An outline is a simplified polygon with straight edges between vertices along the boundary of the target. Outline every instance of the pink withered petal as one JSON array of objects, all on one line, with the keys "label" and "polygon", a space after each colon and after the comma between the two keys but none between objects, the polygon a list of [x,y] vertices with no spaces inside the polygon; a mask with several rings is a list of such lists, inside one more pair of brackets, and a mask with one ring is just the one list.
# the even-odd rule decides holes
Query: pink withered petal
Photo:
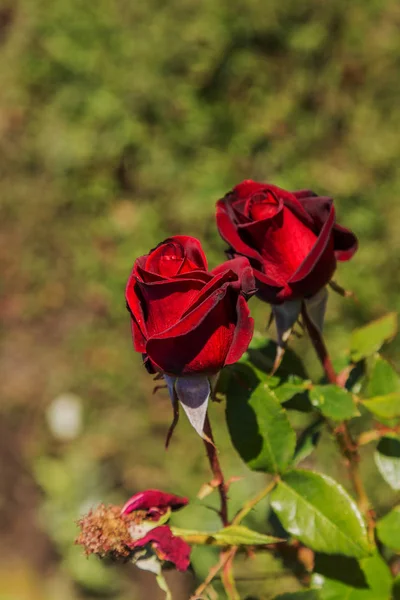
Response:
[{"label": "pink withered petal", "polygon": [[158,514],[163,514],[169,507],[173,511],[178,510],[188,503],[188,499],[184,497],[180,497],[175,495],[167,493],[154,489],[137,493],[130,498],[123,507],[120,514],[128,514],[136,510],[148,511],[150,516],[154,511]]},{"label": "pink withered petal", "polygon": [[132,543],[132,548],[139,548],[150,544],[160,560],[173,563],[177,569],[183,571],[187,569],[190,563],[190,557],[191,547],[182,539],[173,535],[168,525],[163,525],[153,529],[142,538]]}]

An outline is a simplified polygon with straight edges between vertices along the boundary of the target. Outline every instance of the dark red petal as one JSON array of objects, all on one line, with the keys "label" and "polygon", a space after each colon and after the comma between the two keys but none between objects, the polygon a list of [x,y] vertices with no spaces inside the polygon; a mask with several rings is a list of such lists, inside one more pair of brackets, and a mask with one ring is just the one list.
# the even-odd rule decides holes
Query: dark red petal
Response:
[{"label": "dark red petal", "polygon": [[148,510],[153,508],[157,508],[161,509],[166,508],[170,508],[174,511],[179,509],[188,504],[188,499],[185,497],[181,497],[154,489],[150,489],[136,494],[129,499],[121,510],[121,514],[128,514],[137,510]]},{"label": "dark red petal", "polygon": [[252,267],[246,257],[237,257],[228,261],[227,261],[216,267],[210,272],[214,275],[218,275],[229,270],[236,274],[238,281],[238,288],[248,297],[255,293],[256,286]]},{"label": "dark red petal", "polygon": [[158,274],[166,278],[173,277],[181,272],[186,272],[199,269],[203,270],[207,270],[207,261],[199,241],[195,238],[188,236],[174,236],[167,239],[150,252],[147,258],[145,266],[146,271]]},{"label": "dark red petal", "polygon": [[126,296],[127,306],[131,314],[132,320],[132,332],[135,350],[140,352],[144,352],[147,335],[147,331],[142,306],[142,299],[139,287],[135,277],[131,273],[126,288]]},{"label": "dark red petal", "polygon": [[174,236],[168,239],[181,243],[185,250],[185,255],[188,260],[196,266],[196,269],[204,270],[207,271],[208,267],[207,259],[200,243],[200,241],[193,237],[189,236]]},{"label": "dark red petal", "polygon": [[321,230],[324,224],[329,217],[333,203],[333,199],[329,197],[325,197],[319,196],[314,195],[301,198],[300,201],[303,207],[311,217],[318,232]]},{"label": "dark red petal", "polygon": [[237,230],[237,226],[230,202],[229,197],[217,201],[217,205],[216,220],[218,229],[221,236],[237,253],[260,262],[263,261],[258,251],[251,247],[242,240]]},{"label": "dark red petal", "polygon": [[347,229],[339,225],[335,224],[333,230],[333,234],[335,254],[337,260],[342,261],[347,261],[354,255],[357,250],[358,246],[358,242],[357,238],[354,233]]},{"label": "dark red petal", "polygon": [[222,287],[218,289],[198,306],[187,314],[181,321],[164,333],[148,340],[146,350],[152,361],[158,366],[161,371],[175,375],[202,373],[216,373],[223,367],[232,341],[236,320],[236,301],[237,293],[231,292],[236,295],[234,301],[230,294],[226,298],[229,284],[225,283]]},{"label": "dark red petal", "polygon": [[317,196],[312,190],[304,189],[302,190],[301,190],[290,192],[298,199],[307,198]]},{"label": "dark red petal", "polygon": [[147,272],[167,278],[173,277],[180,273],[189,272],[193,270],[207,270],[207,261],[199,241],[195,238],[188,236],[174,236],[165,240],[161,243],[147,255],[145,263],[141,262],[139,266]]},{"label": "dark red petal", "polygon": [[257,291],[256,296],[262,300],[271,304],[280,303],[279,296],[288,284],[281,285],[274,281],[269,277],[262,272],[258,270],[253,268],[254,277],[255,277]]},{"label": "dark red petal", "polygon": [[153,529],[145,535],[142,539],[135,541],[132,545],[133,548],[142,547],[151,544],[160,560],[167,561],[173,563],[177,569],[183,571],[187,569],[190,563],[190,557],[191,547],[182,539],[173,535],[171,529],[166,524]]},{"label": "dark red petal", "polygon": [[205,287],[203,281],[188,279],[176,279],[166,280],[152,284],[138,283],[141,295],[143,299],[147,334],[147,338],[154,336],[170,328],[181,319],[183,314],[187,311],[200,294],[202,289]]},{"label": "dark red petal", "polygon": [[333,239],[331,236],[328,243],[323,253],[305,278],[293,283],[289,281],[290,290],[290,294],[284,291],[279,294],[279,298],[286,300],[289,300],[306,297],[307,298],[314,295],[322,289],[331,279],[336,269],[336,260],[333,249]]},{"label": "dark red petal", "polygon": [[250,311],[246,301],[243,296],[239,296],[237,303],[237,322],[229,351],[224,364],[228,365],[236,363],[247,350],[252,338],[254,329],[254,320],[250,315]]},{"label": "dark red petal", "polygon": [[234,192],[238,199],[249,198],[247,197],[253,194],[266,188],[266,184],[253,181],[254,180],[244,180],[233,188],[233,192]]},{"label": "dark red petal", "polygon": [[317,239],[315,233],[293,214],[294,213],[284,205],[282,210],[271,218],[255,222],[246,226],[242,226],[253,240],[262,255],[262,270],[274,283],[283,286],[293,275],[310,252]]},{"label": "dark red petal", "polygon": [[331,239],[332,230],[335,219],[335,213],[333,204],[331,204],[329,214],[313,247],[305,259],[294,274],[289,281],[291,285],[305,278],[310,273],[324,253]]}]

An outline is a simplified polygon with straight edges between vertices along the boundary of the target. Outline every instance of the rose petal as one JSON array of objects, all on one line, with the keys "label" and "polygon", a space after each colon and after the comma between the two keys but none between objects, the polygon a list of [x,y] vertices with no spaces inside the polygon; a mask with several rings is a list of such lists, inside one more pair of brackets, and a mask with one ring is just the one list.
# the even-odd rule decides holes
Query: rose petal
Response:
[{"label": "rose petal", "polygon": [[226,283],[198,306],[192,310],[178,323],[166,331],[148,340],[146,346],[146,350],[152,361],[159,366],[160,371],[175,375],[193,374],[201,372],[209,374],[218,372],[224,365],[232,340],[237,317],[235,308],[230,297],[225,298],[230,284]]},{"label": "rose petal", "polygon": [[168,525],[163,525],[153,529],[145,536],[141,539],[134,542],[131,546],[135,548],[143,547],[149,544],[153,547],[160,560],[167,561],[173,563],[177,569],[183,571],[187,569],[190,563],[190,557],[191,547],[182,539],[173,535]]},{"label": "rose petal", "polygon": [[146,306],[146,330],[148,338],[156,335],[170,328],[181,319],[185,312],[193,303],[197,298],[204,287],[204,282],[190,279],[173,279],[170,281],[159,282],[154,284],[138,283],[143,304]]},{"label": "rose petal", "polygon": [[243,296],[238,296],[237,311],[238,318],[236,328],[235,326],[232,342],[224,364],[228,365],[233,364],[238,361],[247,350],[252,339],[254,328],[254,320],[250,315],[250,310]]},{"label": "rose petal", "polygon": [[230,204],[232,200],[228,197],[225,197],[217,202],[216,220],[218,229],[221,236],[227,243],[231,245],[234,251],[258,262],[262,262],[262,258],[259,252],[243,241],[239,235],[234,220],[234,216],[232,208]]},{"label": "rose petal", "polygon": [[146,271],[154,273],[168,279],[182,272],[189,272],[193,270],[200,269],[207,270],[207,261],[199,241],[195,238],[188,236],[175,236],[165,240],[148,254],[144,267]]},{"label": "rose petal", "polygon": [[131,314],[132,320],[131,324],[132,326],[132,333],[135,350],[139,352],[145,352],[145,347],[147,335],[146,325],[142,308],[142,300],[140,296],[140,291],[136,279],[131,275],[128,280],[126,288],[126,297],[127,307]]},{"label": "rose petal", "polygon": [[354,233],[347,229],[339,225],[335,224],[333,230],[334,247],[336,259],[340,261],[347,261],[354,255],[358,248],[358,242],[357,238]]},{"label": "rose petal", "polygon": [[125,504],[121,510],[121,514],[128,514],[137,510],[149,510],[155,508],[162,509],[171,508],[173,511],[178,510],[189,503],[187,497],[180,497],[172,494],[166,493],[156,489],[150,489],[133,495]]}]

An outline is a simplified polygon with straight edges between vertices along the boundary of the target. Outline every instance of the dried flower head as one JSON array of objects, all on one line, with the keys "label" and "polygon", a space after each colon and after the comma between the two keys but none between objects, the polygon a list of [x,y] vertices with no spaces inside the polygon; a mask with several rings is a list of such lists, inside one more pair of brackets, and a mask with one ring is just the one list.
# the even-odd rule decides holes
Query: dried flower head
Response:
[{"label": "dried flower head", "polygon": [[136,511],[129,514],[121,514],[121,507],[102,504],[95,509],[90,510],[88,514],[81,518],[77,523],[81,530],[80,534],[76,540],[76,544],[83,545],[86,555],[96,554],[102,557],[108,556],[116,559],[119,558],[126,559],[130,557],[132,553],[132,537],[130,531],[131,526],[140,524],[144,519],[146,515],[146,511]]}]

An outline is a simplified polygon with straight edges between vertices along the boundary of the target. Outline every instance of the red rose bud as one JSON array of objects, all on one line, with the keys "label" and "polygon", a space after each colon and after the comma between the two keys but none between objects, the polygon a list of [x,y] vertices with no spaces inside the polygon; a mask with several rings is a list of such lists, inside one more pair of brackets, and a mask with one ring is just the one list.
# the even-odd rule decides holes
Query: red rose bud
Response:
[{"label": "red rose bud", "polygon": [[187,505],[188,499],[184,497],[180,497],[157,490],[145,490],[147,491],[137,493],[129,499],[121,510],[121,514],[126,515],[131,513],[134,511],[146,511],[146,518],[154,519],[154,517],[160,516],[166,513],[168,509],[175,511]]},{"label": "red rose bud", "polygon": [[[321,291],[330,280],[336,268],[336,261],[348,261],[357,250],[357,239],[352,232],[336,224],[332,198],[320,197],[308,190],[289,192],[272,185],[245,180],[217,202],[217,225],[221,236],[230,246],[230,255],[247,257],[252,265],[257,287],[257,295],[263,300],[272,304],[277,324],[279,343],[284,344],[299,314],[302,300],[309,304],[308,310],[317,327],[322,328],[324,310],[326,303],[326,293]],[[310,300],[319,293],[315,300]]]},{"label": "red rose bud", "polygon": [[173,403],[179,400],[196,430],[202,435],[210,388],[209,377],[217,373],[225,366],[236,362],[248,348],[253,332],[253,320],[250,315],[246,299],[255,292],[255,282],[249,262],[244,256],[225,263],[209,272],[206,258],[198,240],[188,236],[175,236],[164,241],[148,254],[136,260],[126,288],[127,305],[131,314],[133,338],[135,349],[144,354],[145,363],[150,370],[159,372],[165,375]]}]

